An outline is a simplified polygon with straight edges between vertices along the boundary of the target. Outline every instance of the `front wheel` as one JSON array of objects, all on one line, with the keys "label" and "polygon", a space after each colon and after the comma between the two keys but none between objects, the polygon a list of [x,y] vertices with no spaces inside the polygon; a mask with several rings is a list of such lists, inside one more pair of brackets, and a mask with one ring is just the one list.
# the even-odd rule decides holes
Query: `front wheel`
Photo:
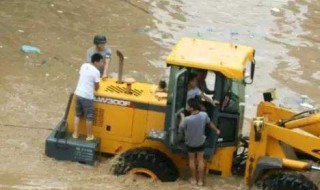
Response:
[{"label": "front wheel", "polygon": [[158,179],[164,182],[168,182],[175,181],[178,177],[178,171],[173,162],[163,153],[158,150],[149,148],[137,148],[135,149],[129,150],[121,155],[118,160],[113,169],[113,173],[117,175],[132,174],[136,174],[146,176],[152,179]]},{"label": "front wheel", "polygon": [[284,173],[276,173],[278,174],[273,174],[265,178],[259,182],[257,183],[257,187],[259,187],[259,189],[266,190],[318,190],[318,188],[313,182],[303,175],[302,174]]}]

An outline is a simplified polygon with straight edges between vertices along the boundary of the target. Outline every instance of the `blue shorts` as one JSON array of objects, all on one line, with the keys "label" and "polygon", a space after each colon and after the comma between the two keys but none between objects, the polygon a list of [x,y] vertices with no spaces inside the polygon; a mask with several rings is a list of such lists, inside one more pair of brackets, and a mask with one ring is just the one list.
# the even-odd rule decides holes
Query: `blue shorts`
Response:
[{"label": "blue shorts", "polygon": [[76,116],[79,117],[83,116],[84,115],[87,121],[93,121],[94,113],[93,100],[84,98],[77,96],[76,97]]}]

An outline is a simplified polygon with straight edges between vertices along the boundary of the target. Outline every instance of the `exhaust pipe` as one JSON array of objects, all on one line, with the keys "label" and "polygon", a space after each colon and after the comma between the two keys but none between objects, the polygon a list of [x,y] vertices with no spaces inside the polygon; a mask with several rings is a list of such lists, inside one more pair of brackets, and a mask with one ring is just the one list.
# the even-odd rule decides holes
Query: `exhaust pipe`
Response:
[{"label": "exhaust pipe", "polygon": [[122,79],[123,71],[124,61],[124,57],[121,51],[117,50],[116,53],[119,59],[119,66],[118,75],[118,79],[117,83],[121,84],[123,83]]},{"label": "exhaust pipe", "polygon": [[320,171],[320,167],[318,166],[313,165],[312,167],[311,165],[311,170],[313,170]]}]

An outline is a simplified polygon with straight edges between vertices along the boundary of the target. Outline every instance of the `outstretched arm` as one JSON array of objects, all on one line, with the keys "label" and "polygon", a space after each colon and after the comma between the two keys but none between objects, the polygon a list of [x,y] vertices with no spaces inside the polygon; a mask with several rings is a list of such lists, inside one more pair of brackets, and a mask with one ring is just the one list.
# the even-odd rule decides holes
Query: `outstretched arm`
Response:
[{"label": "outstretched arm", "polygon": [[108,71],[109,65],[111,61],[111,59],[110,58],[106,58],[105,61],[105,65],[102,77],[103,79],[108,77]]},{"label": "outstretched arm", "polygon": [[207,96],[203,93],[201,93],[201,97],[206,101],[210,103],[214,106],[217,106],[220,102],[216,100],[214,100]]},{"label": "outstretched arm", "polygon": [[184,127],[185,119],[185,115],[182,113],[180,113],[180,117],[181,117],[179,125],[179,127]]},{"label": "outstretched arm", "polygon": [[213,95],[215,91],[214,90],[210,90],[208,89],[206,84],[204,84],[204,88],[203,86],[204,90],[204,92],[207,94]]},{"label": "outstretched arm", "polygon": [[95,87],[94,85],[95,91],[99,91],[98,90],[100,86],[99,83],[95,83]]},{"label": "outstretched arm", "polygon": [[102,77],[102,79],[106,79],[108,76],[108,69],[111,61],[112,51],[110,48],[106,47],[106,52],[104,56],[105,56],[105,65]]},{"label": "outstretched arm", "polygon": [[213,131],[216,131],[214,132],[218,135],[220,135],[220,130],[211,122],[210,121],[209,126]]}]

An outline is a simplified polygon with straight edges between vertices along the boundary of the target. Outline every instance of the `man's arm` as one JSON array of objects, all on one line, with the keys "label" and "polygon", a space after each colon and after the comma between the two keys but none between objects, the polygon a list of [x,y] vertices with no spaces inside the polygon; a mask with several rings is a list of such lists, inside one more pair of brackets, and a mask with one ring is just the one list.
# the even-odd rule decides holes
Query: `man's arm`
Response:
[{"label": "man's arm", "polygon": [[109,65],[111,61],[111,58],[106,58],[105,60],[105,64],[104,71],[102,77],[103,78],[107,78],[108,76],[108,71]]},{"label": "man's arm", "polygon": [[206,101],[210,103],[214,106],[217,106],[220,102],[216,100],[214,100],[207,96],[203,93],[201,93],[201,97]]},{"label": "man's arm", "polygon": [[210,119],[208,115],[206,114],[208,113],[205,113],[206,117],[206,122],[213,131],[215,131],[217,135],[220,135],[220,131]]},{"label": "man's arm", "polygon": [[98,90],[100,86],[99,83],[100,82],[96,82],[94,86],[96,92]]},{"label": "man's arm", "polygon": [[96,92],[99,88],[101,86],[99,85],[100,79],[100,73],[97,69],[96,72],[94,76],[94,88]]},{"label": "man's arm", "polygon": [[210,90],[208,89],[206,84],[204,84],[204,92],[207,94],[213,95],[215,91],[214,90]]},{"label": "man's arm", "polygon": [[185,115],[182,113],[180,113],[180,117],[181,117],[179,125],[179,127],[183,128],[185,124]]},{"label": "man's arm", "polygon": [[112,51],[109,47],[105,47],[107,48],[106,51],[105,56],[104,54],[105,58],[105,65],[102,77],[102,79],[104,79],[108,77],[108,71],[109,65],[111,61]]},{"label": "man's arm", "polygon": [[209,122],[209,126],[212,130],[216,132],[217,135],[220,135],[220,130],[211,122]]},{"label": "man's arm", "polygon": [[213,95],[215,91],[213,90],[208,89],[207,85],[205,81],[204,81],[200,83],[199,82],[199,87],[201,90],[202,91],[206,94]]}]

